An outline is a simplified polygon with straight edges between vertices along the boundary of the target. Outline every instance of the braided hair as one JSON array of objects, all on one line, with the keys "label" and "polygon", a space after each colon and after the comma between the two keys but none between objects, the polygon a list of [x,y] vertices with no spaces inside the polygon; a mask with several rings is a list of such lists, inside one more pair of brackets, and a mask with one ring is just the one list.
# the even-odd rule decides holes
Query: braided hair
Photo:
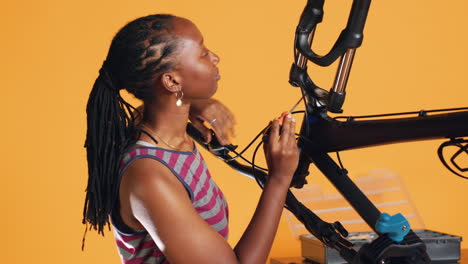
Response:
[{"label": "braided hair", "polygon": [[87,131],[85,145],[87,151],[88,173],[88,179],[83,216],[83,224],[91,225],[89,229],[94,228],[99,234],[104,235],[104,228],[106,224],[110,227],[109,216],[118,199],[118,178],[119,162],[126,148],[135,143],[139,135],[135,122],[142,115],[121,97],[120,90],[125,89],[143,102],[149,102],[153,101],[154,94],[152,86],[161,73],[175,67],[176,63],[173,55],[177,49],[177,37],[171,33],[175,16],[162,14],[157,14],[139,18],[129,23],[120,30],[113,39],[108,54],[91,91],[87,105]]}]

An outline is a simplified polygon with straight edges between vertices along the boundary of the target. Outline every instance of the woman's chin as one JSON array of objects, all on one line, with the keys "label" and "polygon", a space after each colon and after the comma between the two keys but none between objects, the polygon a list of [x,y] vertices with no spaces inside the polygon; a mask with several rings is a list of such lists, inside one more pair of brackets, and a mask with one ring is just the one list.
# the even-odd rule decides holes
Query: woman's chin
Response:
[{"label": "woman's chin", "polygon": [[218,87],[218,83],[216,82],[212,91],[209,97],[210,98],[214,96],[214,95],[217,91]]}]

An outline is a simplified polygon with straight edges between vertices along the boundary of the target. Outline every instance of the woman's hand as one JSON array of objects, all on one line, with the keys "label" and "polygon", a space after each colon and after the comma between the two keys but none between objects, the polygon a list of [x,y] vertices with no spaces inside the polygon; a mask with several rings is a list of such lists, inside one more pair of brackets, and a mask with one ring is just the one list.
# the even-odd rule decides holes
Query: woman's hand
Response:
[{"label": "woman's hand", "polygon": [[280,183],[289,185],[293,175],[298,165],[299,153],[295,137],[295,118],[294,120],[289,112],[286,116],[283,115],[282,126],[280,127],[281,120],[277,118],[271,124],[268,140],[264,146],[264,150],[269,172],[270,179],[278,180]]},{"label": "woman's hand", "polygon": [[220,143],[224,145],[230,144],[229,136],[235,136],[234,126],[236,123],[234,116],[230,110],[220,102],[217,100],[210,98],[211,99],[196,100],[192,101],[189,114],[189,118],[192,123],[205,137],[205,140],[208,144],[211,140],[211,134],[209,126],[214,130]]}]

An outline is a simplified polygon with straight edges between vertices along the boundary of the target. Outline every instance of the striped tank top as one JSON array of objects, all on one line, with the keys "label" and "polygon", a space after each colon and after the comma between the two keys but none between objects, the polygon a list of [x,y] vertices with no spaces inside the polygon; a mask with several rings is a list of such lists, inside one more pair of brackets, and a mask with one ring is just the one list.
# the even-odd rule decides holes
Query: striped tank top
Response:
[{"label": "striped tank top", "polygon": [[[195,146],[193,152],[187,152],[162,149],[144,141],[138,141],[137,144],[145,147],[133,147],[126,152],[121,161],[119,173],[119,177],[121,177],[126,168],[133,162],[141,158],[151,158],[167,166],[183,185],[187,191],[194,207],[198,214],[222,236],[227,240],[228,232],[228,209],[226,201],[222,193],[212,179],[202,156]],[[134,230],[126,225],[121,218],[117,207],[111,215],[115,238],[120,256],[123,264],[165,264],[169,263],[146,230]]]}]

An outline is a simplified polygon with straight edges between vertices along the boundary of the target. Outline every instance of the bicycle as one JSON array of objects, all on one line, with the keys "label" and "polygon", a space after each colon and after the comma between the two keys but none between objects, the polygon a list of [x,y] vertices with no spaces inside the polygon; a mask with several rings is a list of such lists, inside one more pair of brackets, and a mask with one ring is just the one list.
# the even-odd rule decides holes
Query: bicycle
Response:
[{"label": "bicycle", "polygon": [[[344,259],[350,263],[431,263],[424,242],[411,230],[409,222],[400,214],[392,216],[382,214],[353,182],[339,160],[339,165],[327,153],[385,144],[442,138],[450,138],[437,149],[439,157],[444,165],[453,173],[463,178],[468,169],[456,164],[455,157],[468,153],[468,112],[468,107],[376,115],[339,117],[331,118],[328,113],[342,113],[342,107],[345,101],[346,87],[356,49],[362,45],[364,28],[371,0],[353,0],[352,6],[346,27],[341,33],[331,50],[325,55],[319,55],[312,50],[315,30],[318,24],[322,21],[324,0],[308,0],[300,19],[296,32],[294,58],[289,77],[290,84],[300,88],[305,108],[304,115],[297,143],[301,150],[299,164],[290,186],[301,189],[306,183],[306,178],[311,162],[319,169],[354,208],[368,225],[378,234],[377,238],[357,251],[352,248],[352,243],[344,238],[349,234],[339,222],[329,223],[323,221],[295,198],[289,190],[285,207],[293,213],[315,237],[331,248],[336,249]],[[237,153],[236,146],[219,144],[214,134],[214,140],[208,145],[203,143],[201,134],[189,123],[187,131],[195,140],[234,169],[245,175],[252,177],[262,186],[266,178],[266,170],[255,165],[255,154],[262,143],[257,145],[252,162],[241,156],[249,147],[267,131],[268,127],[262,130],[245,149]],[[307,66],[308,61],[324,67],[329,66],[340,58],[338,69],[332,89],[328,91],[317,86],[308,75]],[[450,146],[458,147],[458,151],[447,161],[443,156],[443,149]],[[237,158],[244,159],[249,165],[238,163]],[[417,115],[410,117],[400,116]]]}]

